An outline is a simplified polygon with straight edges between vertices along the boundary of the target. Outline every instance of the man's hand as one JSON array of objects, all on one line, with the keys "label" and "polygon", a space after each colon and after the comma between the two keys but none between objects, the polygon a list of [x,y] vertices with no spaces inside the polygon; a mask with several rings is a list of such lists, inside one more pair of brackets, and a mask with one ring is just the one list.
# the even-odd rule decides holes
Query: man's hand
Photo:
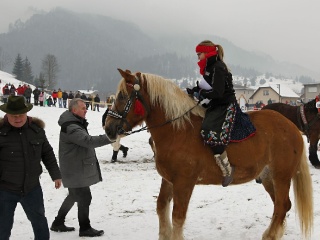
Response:
[{"label": "man's hand", "polygon": [[60,188],[62,184],[62,180],[60,179],[56,179],[55,181],[54,179],[55,184],[55,188],[58,189]]}]

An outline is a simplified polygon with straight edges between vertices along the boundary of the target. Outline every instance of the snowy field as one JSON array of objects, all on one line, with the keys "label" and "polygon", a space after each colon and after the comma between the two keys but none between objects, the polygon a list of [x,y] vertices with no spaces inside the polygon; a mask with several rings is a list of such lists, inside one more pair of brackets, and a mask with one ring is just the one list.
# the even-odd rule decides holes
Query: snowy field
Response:
[{"label": "snowy field", "polygon": [[[152,152],[148,144],[149,133],[144,131],[125,138],[121,142],[130,149],[126,160],[119,154],[120,163],[110,164],[112,152],[111,144],[96,149],[97,156],[101,164],[103,181],[91,187],[93,198],[90,211],[90,215],[92,226],[97,229],[103,229],[106,233],[98,239],[112,240],[149,240],[158,238],[158,220],[156,212],[156,203],[161,181],[160,177],[155,169]],[[211,239],[228,240],[252,240],[261,239],[263,233],[268,226],[272,215],[273,205],[271,200],[262,186],[253,181],[246,184],[224,188],[220,186],[196,186],[191,199],[184,232],[186,240],[207,240]],[[65,109],[36,106],[29,112],[29,116],[35,116],[41,118],[46,124],[46,134],[58,157],[58,142],[60,129],[57,123],[59,116]],[[44,193],[46,214],[50,226],[63,200],[67,194],[67,190],[63,188],[56,190],[46,170],[42,175],[41,180]],[[15,222],[12,231],[12,240],[26,240],[33,239],[33,234],[30,222],[27,219],[20,205],[18,205],[15,215]],[[319,187],[320,171],[315,169],[309,163],[313,181],[314,195],[314,230],[311,240],[320,240],[320,191]],[[287,226],[283,240],[298,240],[303,239],[300,232],[298,219],[295,214],[293,192],[289,193],[294,207],[287,213]],[[76,232],[62,233],[51,232],[51,240],[72,240],[79,239],[78,232],[79,228],[77,220],[77,209],[76,204],[66,218],[66,225],[76,227]],[[87,116],[89,124],[88,130],[91,135],[104,134],[101,125],[101,119],[104,109],[99,112],[88,111]],[[0,112],[2,118],[4,113]]]}]

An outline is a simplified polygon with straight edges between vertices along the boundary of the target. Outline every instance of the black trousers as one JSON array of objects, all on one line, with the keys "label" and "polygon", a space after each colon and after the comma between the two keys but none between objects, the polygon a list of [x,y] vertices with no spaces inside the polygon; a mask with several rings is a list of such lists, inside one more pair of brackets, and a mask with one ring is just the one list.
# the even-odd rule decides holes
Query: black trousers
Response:
[{"label": "black trousers", "polygon": [[66,216],[71,209],[75,202],[77,202],[78,208],[78,218],[80,229],[80,231],[84,231],[90,228],[91,227],[89,217],[89,207],[91,203],[92,197],[90,189],[90,187],[84,187],[82,188],[68,188],[69,194],[65,199],[62,204],[58,212],[58,214],[54,222],[55,225],[60,225],[64,223],[65,219]]}]

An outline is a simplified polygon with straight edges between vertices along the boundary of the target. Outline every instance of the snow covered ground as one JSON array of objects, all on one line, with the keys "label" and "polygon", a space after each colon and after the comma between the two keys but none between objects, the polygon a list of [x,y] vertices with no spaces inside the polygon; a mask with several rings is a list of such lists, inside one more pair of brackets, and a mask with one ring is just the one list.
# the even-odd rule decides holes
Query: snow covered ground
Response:
[{"label": "snow covered ground", "polygon": [[[120,162],[114,164],[110,163],[112,152],[111,144],[96,149],[97,156],[101,164],[103,181],[93,186],[92,191],[93,198],[90,211],[90,215],[92,226],[97,229],[103,229],[106,233],[98,239],[127,240],[149,240],[158,238],[158,220],[156,212],[156,203],[161,181],[160,177],[155,169],[152,152],[148,144],[149,133],[141,132],[122,139],[122,143],[129,148],[128,156],[124,160],[119,153]],[[253,181],[246,184],[224,188],[220,186],[196,186],[191,199],[184,231],[186,240],[207,240],[212,239],[231,240],[252,240],[261,239],[263,233],[269,224],[273,209],[272,201],[262,186]],[[66,109],[34,106],[28,115],[40,117],[46,124],[46,134],[58,157],[58,151],[59,128],[57,121],[60,115]],[[56,190],[46,170],[42,175],[41,180],[44,193],[46,214],[50,226],[64,198],[67,194],[67,190],[63,188]],[[320,240],[320,170],[315,169],[309,163],[313,181],[314,195],[314,230],[311,240]],[[27,219],[20,205],[18,205],[15,215],[15,222],[12,231],[12,240],[26,240],[33,239],[33,234],[30,222]],[[283,240],[299,240],[303,239],[300,233],[298,218],[295,214],[293,192],[289,193],[294,207],[287,213],[287,226]],[[76,232],[62,233],[51,232],[51,240],[70,240],[79,239],[78,233],[77,210],[76,204],[66,218],[66,225],[76,227]],[[102,108],[100,112],[88,111],[87,116],[89,124],[88,130],[91,135],[104,134],[101,125],[101,118],[104,111]],[[0,111],[0,118],[5,114]]]}]

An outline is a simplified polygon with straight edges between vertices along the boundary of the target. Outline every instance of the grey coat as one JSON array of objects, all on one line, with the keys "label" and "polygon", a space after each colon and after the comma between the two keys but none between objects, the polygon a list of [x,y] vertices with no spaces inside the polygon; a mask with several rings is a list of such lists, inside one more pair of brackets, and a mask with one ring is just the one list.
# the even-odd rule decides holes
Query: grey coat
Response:
[{"label": "grey coat", "polygon": [[62,181],[65,188],[77,188],[90,186],[102,180],[101,172],[94,148],[102,146],[111,143],[106,135],[90,136],[87,130],[87,126],[88,124],[86,120],[79,117],[67,110],[59,117],[58,123],[61,127],[59,146],[59,158],[60,168],[62,176]]}]

